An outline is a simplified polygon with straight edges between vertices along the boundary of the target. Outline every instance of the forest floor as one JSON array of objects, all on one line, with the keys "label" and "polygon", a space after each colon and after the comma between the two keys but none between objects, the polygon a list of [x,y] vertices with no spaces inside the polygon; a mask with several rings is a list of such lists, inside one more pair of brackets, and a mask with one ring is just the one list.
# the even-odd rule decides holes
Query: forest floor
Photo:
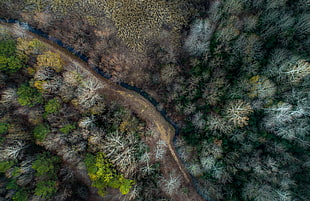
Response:
[{"label": "forest floor", "polygon": [[[161,170],[165,178],[168,180],[172,172],[181,180],[181,185],[171,197],[172,200],[179,201],[201,201],[205,200],[197,193],[191,178],[186,169],[177,155],[176,151],[173,144],[173,139],[175,135],[175,129],[164,118],[151,103],[139,94],[133,91],[124,88],[96,73],[91,67],[81,60],[65,49],[44,38],[23,29],[17,25],[9,25],[1,24],[4,26],[12,30],[15,34],[38,39],[47,45],[48,49],[61,55],[65,61],[74,65],[75,67],[84,71],[103,85],[99,92],[103,94],[108,100],[117,102],[134,112],[137,116],[145,121],[149,127],[159,134],[160,139],[166,143],[169,151],[161,161]],[[85,179],[87,178],[86,172],[84,173],[79,172],[78,174],[80,178]],[[85,184],[89,184],[89,181],[84,181]],[[149,145],[156,146],[154,142]]]}]

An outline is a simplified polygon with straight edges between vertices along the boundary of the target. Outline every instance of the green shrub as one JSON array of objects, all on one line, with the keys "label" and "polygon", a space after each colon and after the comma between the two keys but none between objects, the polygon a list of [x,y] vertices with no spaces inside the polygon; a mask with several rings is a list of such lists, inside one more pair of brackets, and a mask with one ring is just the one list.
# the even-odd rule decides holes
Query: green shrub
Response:
[{"label": "green shrub", "polygon": [[16,44],[14,40],[3,40],[1,41],[0,42],[0,56],[8,57],[14,55],[15,53],[16,48]]},{"label": "green shrub", "polygon": [[48,114],[60,112],[59,111],[61,107],[61,104],[59,99],[57,98],[53,98],[52,100],[51,98],[45,106],[45,110]]},{"label": "green shrub", "polygon": [[105,188],[108,187],[114,188],[118,188],[122,194],[128,194],[132,186],[135,182],[134,181],[129,179],[125,179],[123,175],[117,173],[116,169],[113,166],[109,159],[104,158],[104,154],[99,152],[96,156],[89,154],[86,155],[85,162],[89,176],[92,181],[92,186],[96,187],[100,196],[104,196],[105,194]]},{"label": "green shrub", "polygon": [[27,106],[32,107],[37,104],[43,103],[43,99],[41,93],[38,92],[36,88],[31,87],[27,84],[22,84],[18,89],[17,91],[18,99],[19,104],[23,106]]},{"label": "green shrub", "polygon": [[8,190],[12,190],[10,189],[14,190],[18,190],[19,188],[19,187],[16,182],[18,180],[14,179],[11,179],[6,185],[6,189]]},{"label": "green shrub", "polygon": [[5,134],[7,132],[8,128],[8,124],[6,123],[2,123],[1,121],[0,126],[0,134]]},{"label": "green shrub", "polygon": [[57,163],[61,162],[60,161],[59,157],[55,156],[52,156],[47,152],[44,153],[39,155],[37,159],[32,163],[32,167],[35,171],[36,169],[36,175],[39,176],[47,176],[51,178],[57,177],[56,176],[58,168]]},{"label": "green shrub", "polygon": [[64,127],[60,128],[60,131],[65,134],[68,134],[73,130],[77,128],[73,125],[69,124],[65,125]]},{"label": "green shrub", "polygon": [[28,192],[24,191],[26,190],[20,189],[22,190],[19,190],[13,195],[12,200],[15,201],[27,201],[28,199]]},{"label": "green shrub", "polygon": [[14,165],[14,162],[12,161],[0,161],[0,173],[4,173]]},{"label": "green shrub", "polygon": [[42,198],[49,198],[54,194],[56,193],[58,189],[56,181],[49,180],[47,181],[42,181],[38,182],[35,189],[35,193],[33,193],[37,196],[40,196]]},{"label": "green shrub", "polygon": [[22,69],[23,65],[22,61],[17,58],[16,55],[15,51],[16,49],[16,45],[14,40],[3,40],[5,41],[0,41],[0,71],[12,73],[17,72],[21,67]]},{"label": "green shrub", "polygon": [[37,139],[39,141],[43,141],[48,133],[50,132],[49,126],[45,124],[39,124],[34,128],[33,132],[35,139]]},{"label": "green shrub", "polygon": [[16,72],[23,67],[23,65],[22,61],[20,61],[17,57],[13,56],[9,57],[0,56],[0,71],[12,73],[14,73]]},{"label": "green shrub", "polygon": [[63,71],[64,62],[60,55],[56,53],[49,51],[48,51],[43,54],[38,56],[37,59],[37,64],[39,68],[44,67],[50,67],[56,71],[56,72],[60,72]]}]

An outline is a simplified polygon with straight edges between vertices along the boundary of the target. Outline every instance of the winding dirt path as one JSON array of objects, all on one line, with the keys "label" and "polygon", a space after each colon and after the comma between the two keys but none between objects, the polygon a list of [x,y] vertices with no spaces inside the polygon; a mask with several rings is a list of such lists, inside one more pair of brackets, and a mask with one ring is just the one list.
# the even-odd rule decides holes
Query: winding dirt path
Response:
[{"label": "winding dirt path", "polygon": [[[0,25],[6,27],[16,35],[24,36],[32,38],[36,38],[43,42],[49,49],[61,55],[64,60],[73,64],[84,71],[90,76],[96,78],[104,86],[99,90],[111,100],[116,100],[139,116],[139,117],[147,122],[148,126],[152,126],[160,135],[160,138],[168,144],[169,154],[173,161],[169,163],[162,163],[163,168],[167,169],[171,169],[170,165],[174,163],[177,168],[176,173],[181,176],[182,186],[186,187],[188,191],[185,196],[181,189],[178,189],[176,193],[176,197],[171,199],[173,200],[186,201],[203,201],[204,199],[197,193],[190,176],[187,172],[184,166],[178,157],[175,149],[173,145],[173,139],[175,134],[175,130],[171,124],[169,124],[150,102],[138,93],[127,89],[103,77],[96,72],[86,63],[65,49],[57,45],[53,42],[38,35],[25,30],[16,24],[9,24],[0,23]],[[179,197],[181,194],[184,196]]]}]

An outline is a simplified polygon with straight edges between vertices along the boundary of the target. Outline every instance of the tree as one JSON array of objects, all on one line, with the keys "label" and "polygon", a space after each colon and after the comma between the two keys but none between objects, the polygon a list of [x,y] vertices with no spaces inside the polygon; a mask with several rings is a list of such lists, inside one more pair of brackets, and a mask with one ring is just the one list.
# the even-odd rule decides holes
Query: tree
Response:
[{"label": "tree", "polygon": [[9,107],[10,105],[11,107],[12,103],[16,103],[17,97],[17,93],[15,88],[6,88],[2,93],[1,99],[0,103],[4,105]]},{"label": "tree", "polygon": [[195,161],[197,162],[191,162],[188,167],[187,169],[189,170],[190,174],[191,174],[195,177],[197,177],[202,176],[204,172],[199,162]]},{"label": "tree", "polygon": [[125,179],[123,175],[117,173],[116,169],[113,166],[109,159],[106,159],[103,153],[99,153],[95,156],[91,154],[88,153],[85,158],[85,163],[88,173],[89,176],[92,181],[92,186],[96,187],[98,190],[98,194],[103,197],[105,194],[105,188],[107,187],[118,188],[122,194],[127,194],[132,186],[135,182],[134,181],[129,179]]},{"label": "tree", "polygon": [[16,44],[14,40],[12,39],[8,40],[1,40],[0,43],[0,56],[9,57],[15,54],[16,46]]},{"label": "tree", "polygon": [[74,71],[65,71],[62,75],[64,79],[64,81],[70,85],[74,86],[75,87],[79,85],[79,83],[80,85],[83,79],[81,73],[80,73],[76,70],[72,70]]},{"label": "tree", "polygon": [[55,97],[55,98],[49,100],[47,104],[45,106],[45,112],[49,113],[47,114],[58,113],[61,108],[61,100],[59,98]]},{"label": "tree", "polygon": [[20,105],[25,106],[33,107],[34,105],[43,103],[43,99],[41,95],[37,90],[36,88],[31,87],[27,84],[23,84],[18,88],[17,93],[18,97],[18,101]]},{"label": "tree", "polygon": [[185,43],[184,47],[186,51],[193,55],[199,55],[203,54],[208,51],[209,51],[210,40],[214,31],[215,26],[212,23],[208,18],[204,19],[199,19],[194,21],[191,26],[190,33],[187,37]]},{"label": "tree", "polygon": [[160,73],[162,82],[166,83],[164,84],[169,84],[174,81],[175,77],[176,78],[178,74],[178,66],[176,66],[172,64],[167,64],[169,65],[165,65],[161,70]]},{"label": "tree", "polygon": [[56,53],[49,51],[48,51],[43,54],[38,56],[37,59],[37,65],[39,68],[44,67],[51,67],[53,69],[57,72],[59,72],[63,71],[63,67],[65,63],[64,62],[60,55]]},{"label": "tree", "polygon": [[219,26],[215,32],[216,38],[217,41],[222,43],[227,44],[234,39],[240,34],[240,30],[236,27],[237,23],[238,25],[240,20],[239,18],[235,16],[231,16],[227,21],[225,24],[221,24],[221,26]]},{"label": "tree", "polygon": [[39,181],[36,185],[35,191],[34,194],[40,197],[45,199],[49,198],[57,192],[58,188],[57,182],[52,180],[45,181],[43,180],[44,181]]},{"label": "tree", "polygon": [[23,64],[17,57],[11,56],[7,58],[3,56],[0,56],[0,71],[11,73],[15,73],[16,72],[23,67]]},{"label": "tree", "polygon": [[266,98],[271,97],[275,94],[276,90],[276,88],[275,84],[270,81],[267,77],[258,75],[250,78],[249,83],[250,87],[249,88],[249,92],[248,96],[251,98],[253,98],[257,97],[261,99],[265,99]]},{"label": "tree", "polygon": [[9,73],[14,73],[16,72],[23,67],[23,63],[16,57],[15,49],[16,51],[16,45],[14,40],[2,40],[4,41],[0,41],[0,71],[6,72]]},{"label": "tree", "polygon": [[225,116],[228,120],[228,121],[233,123],[234,126],[238,127],[242,127],[248,124],[249,117],[247,116],[249,115],[253,112],[252,108],[250,104],[245,102],[241,100],[234,100],[236,101],[232,101],[226,105],[225,112],[226,115]]},{"label": "tree", "polygon": [[44,44],[44,43],[37,39],[32,39],[32,40],[24,38],[23,39],[22,37],[17,39],[17,43],[16,48],[17,55],[19,59],[25,62],[27,62],[29,58],[29,56],[41,54],[46,48]]},{"label": "tree", "polygon": [[138,151],[138,143],[136,137],[131,133],[126,135],[126,134],[118,131],[114,131],[116,132],[109,133],[104,140],[103,146],[103,150],[106,155],[111,161],[111,162],[117,166],[119,170],[127,176],[135,174],[137,170],[137,160],[135,156],[136,151]]},{"label": "tree", "polygon": [[46,124],[39,124],[34,128],[33,132],[35,139],[36,139],[41,142],[45,139],[46,135],[50,132],[49,126]]},{"label": "tree", "polygon": [[27,144],[21,141],[14,141],[12,144],[8,145],[2,150],[1,149],[2,153],[2,156],[0,158],[2,158],[6,160],[9,159],[17,159],[21,152],[21,151],[27,147]]},{"label": "tree", "polygon": [[13,201],[28,201],[29,194],[28,193],[28,192],[23,189],[20,189],[16,192],[15,193],[12,198]]},{"label": "tree", "polygon": [[286,73],[289,78],[289,79],[292,83],[296,83],[300,82],[303,78],[309,75],[310,75],[310,63],[303,59],[299,59],[297,62],[290,65],[289,64],[289,68],[282,73]]},{"label": "tree", "polygon": [[72,131],[76,129],[75,125],[67,124],[66,125],[59,129],[62,133],[67,134],[68,134]]},{"label": "tree", "polygon": [[78,99],[80,106],[81,106],[85,109],[89,109],[91,107],[96,103],[101,101],[103,99],[101,95],[96,91],[99,89],[104,87],[98,82],[99,81],[95,78],[88,78],[79,86],[78,91]]},{"label": "tree", "polygon": [[223,133],[230,133],[232,130],[232,126],[227,123],[224,118],[217,114],[210,114],[207,118],[207,128],[212,131],[219,131]]},{"label": "tree", "polygon": [[167,143],[166,145],[165,141],[161,140],[158,140],[158,142],[156,144],[155,156],[156,160],[162,160],[167,151]]},{"label": "tree", "polygon": [[8,124],[6,123],[0,122],[0,134],[5,134],[8,130]]},{"label": "tree", "polygon": [[179,189],[179,188],[181,184],[181,180],[179,176],[175,175],[175,173],[170,173],[168,177],[169,178],[162,178],[159,182],[160,186],[161,186],[163,191],[170,195],[170,196],[174,194],[177,189]]},{"label": "tree", "polygon": [[298,37],[306,36],[310,34],[310,14],[307,12],[302,12],[304,13],[299,14],[297,18],[297,23],[295,25],[296,35],[300,36]]},{"label": "tree", "polygon": [[0,161],[0,173],[4,173],[9,169],[15,164],[14,161]]},{"label": "tree", "polygon": [[32,164],[32,168],[36,171],[36,175],[40,177],[44,177],[43,176],[50,178],[55,178],[58,170],[58,165],[56,165],[60,162],[60,158],[56,156],[51,156],[49,152],[44,152],[44,153],[37,156],[37,160],[35,160]]},{"label": "tree", "polygon": [[244,9],[243,10],[244,4],[243,6],[243,1],[235,0],[227,0],[222,3],[222,5],[223,13],[227,14],[231,14],[236,15],[243,11]]},{"label": "tree", "polygon": [[199,111],[193,115],[192,119],[192,123],[196,129],[201,130],[203,130],[204,129],[206,125],[206,121],[203,119],[203,115],[202,112]]}]

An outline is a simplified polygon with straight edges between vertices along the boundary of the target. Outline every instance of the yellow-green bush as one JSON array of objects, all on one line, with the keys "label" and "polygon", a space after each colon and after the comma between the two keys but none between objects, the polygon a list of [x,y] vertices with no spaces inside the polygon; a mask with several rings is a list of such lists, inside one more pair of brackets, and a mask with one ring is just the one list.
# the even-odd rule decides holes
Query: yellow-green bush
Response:
[{"label": "yellow-green bush", "polygon": [[37,63],[38,67],[50,67],[56,71],[57,72],[61,72],[63,70],[64,62],[60,55],[56,53],[49,51],[48,51],[43,54],[38,56],[37,59]]},{"label": "yellow-green bush", "polygon": [[116,169],[113,166],[109,159],[106,159],[103,153],[98,153],[96,156],[89,154],[86,155],[85,162],[89,176],[92,181],[92,186],[96,187],[98,189],[98,193],[101,197],[105,195],[105,188],[110,187],[114,188],[118,188],[122,194],[126,194],[129,193],[130,189],[134,183],[134,181],[129,179],[125,179],[123,175],[117,173]]}]

